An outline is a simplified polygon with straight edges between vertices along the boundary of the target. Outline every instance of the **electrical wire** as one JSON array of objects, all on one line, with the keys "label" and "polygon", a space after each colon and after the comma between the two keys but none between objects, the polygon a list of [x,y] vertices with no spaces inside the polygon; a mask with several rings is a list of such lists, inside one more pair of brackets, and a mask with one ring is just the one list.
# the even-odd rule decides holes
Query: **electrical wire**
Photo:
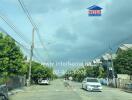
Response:
[{"label": "electrical wire", "polygon": [[132,35],[128,36],[127,38],[120,40],[111,46],[109,43],[109,47],[105,49],[96,56],[93,58],[95,59],[100,57],[107,52],[109,52],[109,50],[112,51],[112,49],[116,47],[121,45],[128,40],[131,39]]},{"label": "electrical wire", "polygon": [[[35,29],[37,33],[37,35],[44,50],[48,51],[46,47],[45,47],[41,37],[39,33],[38,27],[37,26],[34,22],[33,19],[30,14],[23,1],[24,0],[18,0],[18,1],[24,12],[28,18],[31,24]],[[49,55],[49,53],[47,52],[48,57]]]},{"label": "electrical wire", "polygon": [[[30,53],[30,49],[27,47],[23,45],[12,37],[12,36],[7,33],[9,32],[6,32],[1,26],[0,28],[1,32],[5,33],[5,34],[13,39],[17,44],[18,45],[22,48],[24,49],[25,53],[29,54]],[[33,57],[40,61],[39,59],[41,59],[36,56],[36,55]],[[13,47],[12,50],[14,49]]]},{"label": "electrical wire", "polygon": [[14,31],[19,37],[20,38],[26,43],[29,43],[28,39],[22,34],[12,22],[5,16],[1,14],[0,13],[0,18]]}]

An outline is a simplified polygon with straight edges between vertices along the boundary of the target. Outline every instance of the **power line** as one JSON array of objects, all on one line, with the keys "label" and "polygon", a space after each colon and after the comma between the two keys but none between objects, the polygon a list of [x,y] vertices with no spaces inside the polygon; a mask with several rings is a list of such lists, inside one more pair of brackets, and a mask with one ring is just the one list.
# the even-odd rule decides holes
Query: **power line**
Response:
[{"label": "power line", "polygon": [[36,31],[38,29],[31,16],[29,12],[25,6],[24,2],[22,1],[24,0],[18,0],[18,1],[22,8],[24,12],[27,16],[30,22],[35,29]]},{"label": "power line", "polygon": [[[12,24],[7,17],[3,16],[0,16],[2,19],[3,20],[5,21],[8,26],[12,28],[15,32],[15,33],[19,34],[18,35],[21,39],[26,38],[24,35],[20,34],[20,33],[15,26],[15,25]],[[1,32],[2,31],[9,36],[14,40],[15,40],[15,42],[25,49],[27,49],[24,51],[27,51],[28,50],[29,52],[29,48],[28,48],[17,41],[10,35],[1,27],[0,28]],[[23,41],[27,43],[29,41],[27,39]],[[34,58],[39,59],[37,57]]]},{"label": "power line", "polygon": [[[7,33],[9,32],[6,32],[1,26],[0,28],[1,32],[5,33],[6,35],[10,37],[22,48],[24,48],[22,49],[26,52],[25,53],[29,54],[30,53],[29,50],[31,50],[27,47],[23,45],[12,37],[12,36]],[[39,59],[35,53],[34,58],[38,59],[37,60],[41,61],[39,60],[40,58]]]},{"label": "power line", "polygon": [[[0,18],[13,30],[19,37],[20,38],[26,43],[29,43],[28,39],[20,32],[17,28],[6,16],[2,15],[0,15]],[[23,38],[24,38],[24,39],[23,40]]]},{"label": "power line", "polygon": [[[40,41],[43,48],[44,49],[46,49],[44,50],[48,51],[46,47],[45,47],[40,35],[39,32],[37,25],[35,24],[32,17],[31,16],[24,3],[23,0],[18,0],[18,1],[24,12],[28,18],[31,24],[35,29],[37,33],[37,35]],[[47,52],[48,56],[49,56],[49,53]]]},{"label": "power line", "polygon": [[34,22],[31,16],[24,3],[23,0],[18,0],[20,5],[21,5],[22,8],[24,12],[28,18],[31,24],[35,29],[40,40],[41,44],[43,44],[43,43],[40,38],[41,38],[39,34],[39,31],[37,26]]},{"label": "power line", "polygon": [[[25,36],[23,35],[22,34],[16,27],[6,16],[0,15],[0,19],[1,17],[3,21],[12,29],[13,29],[14,32],[17,33],[17,34],[19,37],[20,38],[26,43],[28,43],[29,42]],[[10,35],[1,27],[0,28],[1,32],[2,31],[9,36],[14,40],[15,40],[15,42],[25,49],[27,49],[25,51],[29,50],[27,51],[31,50],[17,41]],[[38,56],[37,58],[35,54],[35,58],[38,59]],[[25,39],[26,40],[23,39],[24,37]],[[40,59],[40,58],[39,57],[39,59]]]},{"label": "power line", "polygon": [[94,59],[99,57],[103,54],[109,51],[110,50],[112,50],[112,48],[116,48],[115,47],[120,45],[130,39],[131,39],[132,35],[128,36],[127,38],[120,40],[117,42],[112,45],[114,46],[110,46],[110,45],[109,43],[109,47],[105,49],[96,56],[95,55]]},{"label": "power line", "polygon": [[23,45],[19,42],[17,41],[10,35],[1,27],[0,26],[0,30],[6,34],[7,35],[11,37],[16,43],[25,48],[27,48],[27,47]]}]

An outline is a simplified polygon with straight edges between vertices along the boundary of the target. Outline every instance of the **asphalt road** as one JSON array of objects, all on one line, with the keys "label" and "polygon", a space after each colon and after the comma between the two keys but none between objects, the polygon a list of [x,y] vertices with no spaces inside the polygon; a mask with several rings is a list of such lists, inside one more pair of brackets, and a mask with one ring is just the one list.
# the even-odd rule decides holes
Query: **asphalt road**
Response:
[{"label": "asphalt road", "polygon": [[11,96],[10,99],[11,100],[132,100],[132,93],[127,93],[123,91],[122,91],[119,89],[110,88],[106,87],[103,87],[103,91],[101,92],[88,92],[82,89],[81,88],[81,84],[79,83],[73,82],[69,82],[70,86],[66,87],[64,85],[64,81],[62,80],[56,80],[52,82],[51,81],[51,85],[46,85],[48,86],[42,85],[38,85],[32,86],[28,88],[26,88],[22,91],[16,94]]}]

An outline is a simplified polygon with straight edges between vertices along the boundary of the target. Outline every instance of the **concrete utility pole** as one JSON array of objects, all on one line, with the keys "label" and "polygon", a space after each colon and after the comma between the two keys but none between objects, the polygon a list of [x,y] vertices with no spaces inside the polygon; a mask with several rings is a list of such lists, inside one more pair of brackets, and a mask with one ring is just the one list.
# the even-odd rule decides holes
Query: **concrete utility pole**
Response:
[{"label": "concrete utility pole", "polygon": [[32,41],[30,54],[29,69],[28,76],[27,86],[30,86],[31,82],[31,75],[32,63],[33,52],[34,46],[34,33],[35,29],[33,27],[32,34]]},{"label": "concrete utility pole", "polygon": [[112,49],[110,47],[110,54],[111,58],[110,56],[111,60],[111,69],[112,71],[113,83],[116,88],[116,82],[114,69],[113,60]]},{"label": "concrete utility pole", "polygon": [[113,56],[111,51],[110,54],[111,58],[110,56],[111,60],[111,64],[112,74],[113,79],[115,77],[114,72],[113,60]]}]

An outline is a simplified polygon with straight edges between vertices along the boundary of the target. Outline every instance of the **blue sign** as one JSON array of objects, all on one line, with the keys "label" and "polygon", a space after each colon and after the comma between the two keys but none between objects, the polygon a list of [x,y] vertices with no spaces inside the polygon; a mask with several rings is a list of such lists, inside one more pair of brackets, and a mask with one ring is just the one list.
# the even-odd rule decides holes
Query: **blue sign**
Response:
[{"label": "blue sign", "polygon": [[94,5],[86,9],[90,10],[88,12],[89,17],[90,16],[101,16],[102,11],[101,13],[102,8],[98,6]]}]

